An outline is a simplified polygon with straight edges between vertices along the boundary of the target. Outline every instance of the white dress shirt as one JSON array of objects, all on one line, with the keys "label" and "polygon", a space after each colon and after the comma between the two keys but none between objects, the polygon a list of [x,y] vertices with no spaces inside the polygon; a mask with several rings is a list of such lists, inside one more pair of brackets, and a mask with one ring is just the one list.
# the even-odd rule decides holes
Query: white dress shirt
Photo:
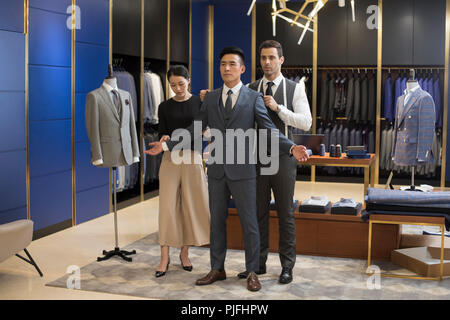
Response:
[{"label": "white dress shirt", "polygon": [[[297,83],[294,91],[293,102],[292,100],[293,111],[289,110],[287,107],[282,104],[279,104],[279,110],[278,114],[280,118],[285,124],[305,131],[309,130],[312,124],[312,117],[308,100],[306,95],[304,82],[300,80],[300,83]],[[274,97],[277,89],[283,90],[282,81],[285,77],[281,74],[273,81],[272,92]],[[263,76],[262,83],[262,87],[265,95],[267,88],[267,83],[271,82],[264,77]]]},{"label": "white dress shirt", "polygon": [[407,103],[411,97],[412,93],[416,91],[419,87],[420,88],[419,84],[417,83],[418,84],[411,89],[405,89],[404,91],[405,97],[404,102],[404,106],[408,105],[407,104]]},{"label": "white dress shirt", "polygon": [[242,85],[244,85],[240,81],[237,85],[232,88],[228,88],[224,83],[222,93],[222,100],[224,108],[228,97],[228,91],[231,90],[233,92],[231,96],[232,100],[232,107],[233,109],[235,105],[239,96]]},{"label": "white dress shirt", "polygon": [[[117,86],[113,87],[108,84],[105,82],[103,82],[102,86],[109,94],[112,103],[114,106],[114,95],[113,90],[116,90],[118,93],[118,89],[119,90]],[[92,164],[96,166],[104,164],[103,163],[103,159],[99,159],[92,162]],[[139,162],[139,157],[134,157],[133,159],[133,163]],[[120,94],[119,95],[120,97]]]}]

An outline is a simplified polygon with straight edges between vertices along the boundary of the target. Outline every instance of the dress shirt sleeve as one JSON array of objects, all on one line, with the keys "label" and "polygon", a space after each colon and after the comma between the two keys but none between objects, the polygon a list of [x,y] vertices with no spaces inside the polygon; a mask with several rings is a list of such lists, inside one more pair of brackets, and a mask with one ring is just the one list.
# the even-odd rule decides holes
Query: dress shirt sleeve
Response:
[{"label": "dress shirt sleeve", "polygon": [[304,82],[301,82],[296,85],[294,93],[293,102],[293,107],[294,111],[289,110],[286,106],[279,105],[280,111],[278,114],[281,120],[283,120],[285,124],[297,128],[307,131],[310,129],[312,122],[312,117],[309,104],[305,90]]}]

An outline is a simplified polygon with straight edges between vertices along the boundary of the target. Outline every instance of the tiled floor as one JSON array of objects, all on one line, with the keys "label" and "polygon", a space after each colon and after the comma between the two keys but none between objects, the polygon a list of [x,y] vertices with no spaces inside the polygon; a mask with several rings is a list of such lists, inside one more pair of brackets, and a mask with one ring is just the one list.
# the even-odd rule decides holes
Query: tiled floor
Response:
[{"label": "tiled floor", "polygon": [[[133,299],[133,297],[47,287],[45,284],[55,280],[66,274],[68,267],[74,265],[81,267],[93,262],[103,251],[113,249],[114,243],[114,236],[113,215],[109,214],[99,218],[34,241],[28,248],[30,252],[44,273],[44,277],[40,278],[34,268],[16,257],[12,257],[0,264],[0,299]],[[119,211],[119,245],[123,247],[157,231],[158,227],[158,197],[154,198]],[[352,197],[357,201],[363,202],[363,184],[322,183],[296,182],[295,198],[301,200],[308,198],[313,195],[327,195],[331,201],[336,201],[343,197]]]}]

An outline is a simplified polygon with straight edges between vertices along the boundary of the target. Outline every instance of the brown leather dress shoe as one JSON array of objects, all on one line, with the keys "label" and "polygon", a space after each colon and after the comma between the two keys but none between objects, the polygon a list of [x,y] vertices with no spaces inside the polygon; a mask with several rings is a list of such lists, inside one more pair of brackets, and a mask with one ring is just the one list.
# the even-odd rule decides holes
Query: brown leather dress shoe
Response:
[{"label": "brown leather dress shoe", "polygon": [[250,272],[248,277],[247,280],[247,289],[250,291],[258,291],[261,289],[261,285],[255,272]]},{"label": "brown leather dress shoe", "polygon": [[214,283],[215,281],[224,280],[226,279],[226,275],[225,270],[220,271],[218,270],[211,270],[205,277],[201,278],[196,281],[196,285],[208,285]]}]

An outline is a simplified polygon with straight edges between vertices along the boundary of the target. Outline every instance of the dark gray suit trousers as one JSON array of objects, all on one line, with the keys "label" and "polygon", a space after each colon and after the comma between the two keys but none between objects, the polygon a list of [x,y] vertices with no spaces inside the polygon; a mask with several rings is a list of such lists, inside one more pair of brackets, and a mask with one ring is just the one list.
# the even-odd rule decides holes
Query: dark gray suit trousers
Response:
[{"label": "dark gray suit trousers", "polygon": [[228,215],[228,210],[230,195],[233,197],[242,227],[242,232],[244,240],[246,268],[247,271],[252,272],[259,270],[259,245],[260,241],[258,229],[258,223],[256,214],[256,178],[241,180],[231,180],[224,176],[220,179],[216,179],[208,176],[209,202],[211,215],[210,220],[210,251],[211,269],[223,270],[226,255],[227,233],[226,222]]},{"label": "dark gray suit trousers", "polygon": [[260,266],[266,265],[269,249],[269,209],[271,197],[271,189],[273,190],[277,212],[279,220],[279,255],[282,267],[293,268],[296,260],[296,232],[294,214],[293,200],[297,169],[297,160],[293,157],[286,155],[281,155],[279,169],[278,173],[274,175],[258,175],[257,182],[257,200],[258,220],[260,235]]}]

